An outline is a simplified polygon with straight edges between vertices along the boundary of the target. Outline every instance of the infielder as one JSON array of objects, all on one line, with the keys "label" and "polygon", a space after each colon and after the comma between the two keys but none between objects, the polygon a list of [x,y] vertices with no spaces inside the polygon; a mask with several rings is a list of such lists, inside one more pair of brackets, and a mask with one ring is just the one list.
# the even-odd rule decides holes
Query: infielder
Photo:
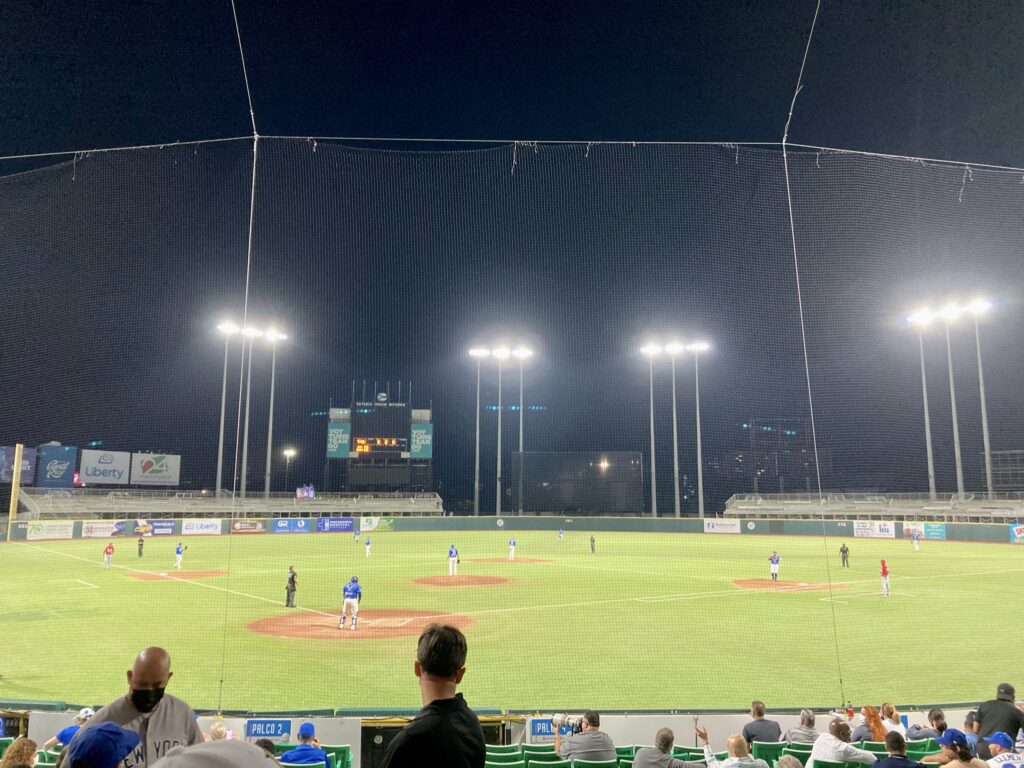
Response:
[{"label": "infielder", "polygon": [[111,566],[112,555],[114,554],[114,547],[112,543],[108,542],[106,546],[103,551],[103,565],[104,569],[109,569]]},{"label": "infielder", "polygon": [[458,550],[453,543],[448,550],[448,572],[449,576],[457,575],[458,567],[460,560]]},{"label": "infielder", "polygon": [[175,553],[175,568],[180,570],[182,562],[183,553],[187,547],[183,547],[180,541],[176,546]]},{"label": "infielder", "polygon": [[881,568],[880,572],[881,578],[882,596],[887,596],[890,594],[889,581],[889,570],[886,562],[883,558],[880,562]]},{"label": "infielder", "polygon": [[513,536],[509,541],[509,549],[508,560],[513,561],[515,556],[516,540]]},{"label": "infielder", "polygon": [[915,551],[920,551],[920,535],[918,531],[914,530],[911,534],[911,540],[913,544]]},{"label": "infielder", "polygon": [[367,558],[371,557],[371,539],[368,535],[365,540],[365,555]]},{"label": "infielder", "polygon": [[564,539],[564,529],[560,528],[558,532],[558,540],[560,541]]},{"label": "infielder", "polygon": [[778,580],[778,574],[781,558],[777,552],[773,550],[768,559],[770,564],[771,580],[774,582]]},{"label": "infielder", "polygon": [[339,626],[339,630],[345,629],[346,617],[351,611],[351,631],[356,631],[359,606],[361,599],[361,588],[358,582],[358,576],[353,576],[350,581],[343,587],[343,606]]}]

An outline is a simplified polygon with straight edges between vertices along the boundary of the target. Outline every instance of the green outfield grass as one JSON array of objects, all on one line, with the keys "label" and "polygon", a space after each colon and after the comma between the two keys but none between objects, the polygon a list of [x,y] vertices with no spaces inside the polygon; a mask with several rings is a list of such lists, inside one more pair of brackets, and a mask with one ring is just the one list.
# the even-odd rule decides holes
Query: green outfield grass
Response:
[{"label": "green outfield grass", "polygon": [[[909,541],[848,539],[852,568],[839,569],[840,539],[683,534],[597,533],[597,553],[589,553],[588,532],[572,530],[563,542],[549,531],[517,531],[518,556],[547,562],[472,562],[476,558],[505,557],[508,532],[438,533],[373,533],[373,558],[347,534],[188,537],[185,570],[228,570],[229,574],[196,581],[139,581],[132,570],[174,573],[172,540],[150,539],[140,560],[132,540],[119,540],[112,570],[101,568],[102,540],[0,544],[0,675],[0,698],[55,699],[84,704],[103,704],[126,689],[124,674],[138,649],[156,643],[171,651],[176,674],[168,690],[200,708],[279,710],[304,708],[413,707],[420,703],[412,670],[416,638],[378,639],[344,636],[323,640],[278,638],[254,634],[246,626],[257,619],[296,612],[283,607],[287,565],[299,570],[298,611],[337,612],[343,583],[357,574],[365,590],[364,613],[380,608],[437,610],[468,615],[470,652],[462,688],[473,706],[516,709],[553,708],[581,709],[746,708],[752,698],[764,698],[771,707],[840,705],[840,672],[848,701],[925,703],[988,698],[1004,678],[1022,684],[1024,668],[1016,644],[1024,623],[1024,546],[928,541],[915,553]],[[445,574],[447,546],[454,541],[462,553],[461,573],[510,578],[501,586],[443,589],[413,585],[412,578]],[[831,591],[752,591],[735,587],[732,580],[767,578],[770,549],[782,554],[781,579],[838,586]],[[878,560],[884,556],[892,569],[892,597],[879,597]]]}]

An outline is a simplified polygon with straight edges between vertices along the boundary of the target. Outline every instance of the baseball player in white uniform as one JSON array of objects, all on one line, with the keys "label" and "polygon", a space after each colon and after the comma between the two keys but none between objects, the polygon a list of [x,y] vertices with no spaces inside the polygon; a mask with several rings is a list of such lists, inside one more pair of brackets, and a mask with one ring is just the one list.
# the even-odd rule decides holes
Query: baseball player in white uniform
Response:
[{"label": "baseball player in white uniform", "polygon": [[513,536],[509,541],[509,549],[508,560],[513,561],[515,557],[516,540]]},{"label": "baseball player in white uniform", "polygon": [[357,627],[357,622],[361,597],[361,588],[358,582],[358,576],[353,576],[349,582],[343,587],[343,607],[338,628],[340,630],[345,629],[346,617],[351,613],[351,631],[355,631]]},{"label": "baseball player in white uniform", "polygon": [[368,535],[365,540],[365,555],[367,558],[371,557],[371,539]]},{"label": "baseball player in white uniform", "polygon": [[448,574],[451,576],[457,575],[459,560],[460,560],[458,550],[453,543],[448,550]]}]

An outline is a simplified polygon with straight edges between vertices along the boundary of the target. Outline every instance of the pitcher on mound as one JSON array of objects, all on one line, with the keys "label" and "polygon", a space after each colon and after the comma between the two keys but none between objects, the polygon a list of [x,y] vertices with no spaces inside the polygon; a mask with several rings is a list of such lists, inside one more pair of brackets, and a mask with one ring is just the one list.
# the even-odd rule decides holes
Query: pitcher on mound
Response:
[{"label": "pitcher on mound", "polygon": [[453,543],[448,550],[448,572],[449,576],[453,576],[457,575],[458,567],[460,560],[458,550]]}]

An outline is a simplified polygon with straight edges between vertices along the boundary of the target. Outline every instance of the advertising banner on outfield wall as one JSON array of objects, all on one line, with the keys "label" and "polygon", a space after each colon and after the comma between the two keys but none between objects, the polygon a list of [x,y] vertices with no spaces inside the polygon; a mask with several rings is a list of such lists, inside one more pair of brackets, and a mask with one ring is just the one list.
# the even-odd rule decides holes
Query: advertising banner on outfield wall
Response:
[{"label": "advertising banner on outfield wall", "polygon": [[72,488],[78,449],[74,446],[52,445],[43,445],[38,447],[37,456],[37,471],[36,486],[44,488]]},{"label": "advertising banner on outfield wall", "polygon": [[360,520],[360,528],[361,532],[381,530],[385,531],[394,530],[395,524],[394,518],[390,517],[381,517],[363,516]]},{"label": "advertising banner on outfield wall", "polygon": [[891,539],[895,538],[895,524],[893,521],[873,520],[870,521],[858,520],[853,521],[854,531],[854,536],[858,538],[887,538]]},{"label": "advertising banner on outfield wall", "polygon": [[327,435],[326,458],[349,458],[349,453],[351,429],[351,422],[336,422],[332,421],[327,424]]},{"label": "advertising banner on outfield wall", "polygon": [[179,485],[181,455],[145,453],[132,453],[130,478],[133,485],[146,485],[175,486]]},{"label": "advertising banner on outfield wall", "polygon": [[81,453],[81,464],[79,472],[79,480],[84,485],[128,485],[130,477],[131,454],[127,452],[103,451],[83,449]]},{"label": "advertising banner on outfield wall", "polygon": [[126,529],[133,527],[131,521],[86,520],[82,522],[81,538],[110,538],[124,535]]},{"label": "advertising banner on outfield wall", "polygon": [[26,539],[31,541],[36,540],[61,539],[70,539],[73,537],[74,525],[73,521],[58,520],[60,521],[40,521],[27,523],[26,528]]},{"label": "advertising banner on outfield wall", "polygon": [[[36,448],[23,447],[20,481],[20,485],[32,485],[34,481],[36,462]],[[15,451],[15,446],[0,447],[0,483],[10,484],[12,481]]]},{"label": "advertising banner on outfield wall", "polygon": [[1011,543],[1020,544],[1024,544],[1024,525],[1010,525],[1010,539]]},{"label": "advertising banner on outfield wall", "polygon": [[945,540],[946,536],[945,523],[926,523],[905,521],[903,524],[903,538],[909,538],[915,531],[921,539],[936,540]]},{"label": "advertising banner on outfield wall", "polygon": [[174,534],[175,528],[175,521],[164,519],[155,520],[141,519],[136,519],[131,529],[130,533],[126,530],[126,535],[149,537],[154,536],[170,536]]},{"label": "advertising banner on outfield wall", "polygon": [[741,534],[741,519],[704,519],[704,533],[727,534]]},{"label": "advertising banner on outfield wall", "polygon": [[221,531],[221,519],[186,519],[182,521],[182,535],[220,535]]},{"label": "advertising banner on outfield wall", "polygon": [[352,532],[354,529],[354,519],[350,517],[322,517],[317,520],[316,527],[316,531],[320,533],[341,532]]},{"label": "advertising banner on outfield wall", "polygon": [[410,459],[432,459],[432,451],[433,425],[428,423],[424,424],[415,423],[411,425]]},{"label": "advertising banner on outfield wall", "polygon": [[316,531],[312,520],[307,518],[290,518],[286,519],[282,518],[273,520],[272,533],[308,533]]},{"label": "advertising banner on outfield wall", "polygon": [[231,521],[230,526],[230,534],[262,534],[267,532],[267,520],[263,519],[236,519]]}]

